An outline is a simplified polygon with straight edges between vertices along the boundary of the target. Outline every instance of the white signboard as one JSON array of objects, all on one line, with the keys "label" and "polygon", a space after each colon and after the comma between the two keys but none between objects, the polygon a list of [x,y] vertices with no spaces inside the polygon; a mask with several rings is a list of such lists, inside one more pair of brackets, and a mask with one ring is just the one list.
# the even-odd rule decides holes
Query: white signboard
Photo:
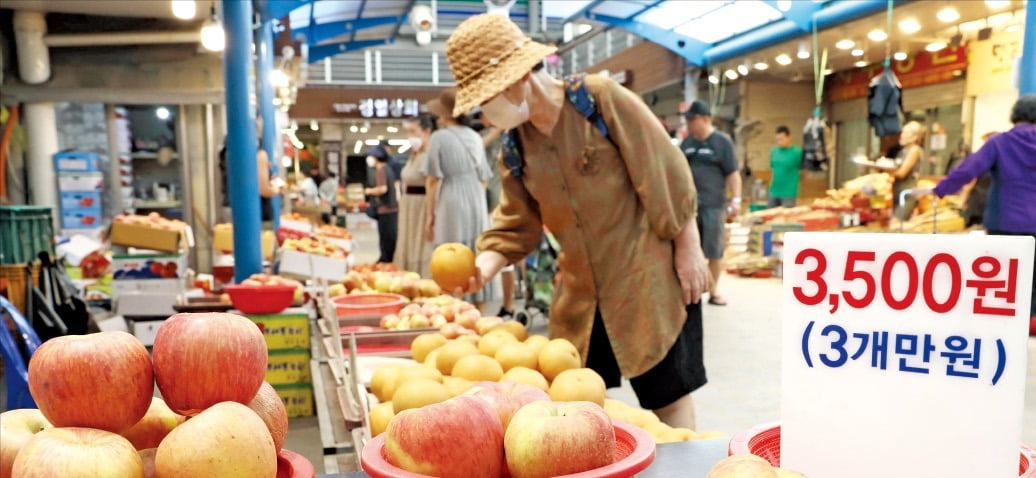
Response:
[{"label": "white signboard", "polygon": [[784,242],[783,359],[781,454],[783,467],[799,471],[812,478],[1003,478],[1018,477],[1034,243],[1031,237],[825,233],[786,233]]}]

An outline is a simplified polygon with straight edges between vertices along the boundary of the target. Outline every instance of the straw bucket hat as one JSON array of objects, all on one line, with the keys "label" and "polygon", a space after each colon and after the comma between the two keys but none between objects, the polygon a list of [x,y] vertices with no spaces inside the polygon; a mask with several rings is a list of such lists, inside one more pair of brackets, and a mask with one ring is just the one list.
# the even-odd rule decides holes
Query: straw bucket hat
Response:
[{"label": "straw bucket hat", "polygon": [[519,80],[547,56],[556,51],[556,47],[544,45],[533,41],[525,35],[519,27],[505,16],[494,14],[480,14],[468,18],[460,24],[447,40],[446,53],[449,64],[457,83],[456,101],[453,110],[453,116],[458,116],[491,99]]},{"label": "straw bucket hat", "polygon": [[447,88],[441,92],[439,98],[434,99],[429,101],[426,105],[428,112],[440,118],[456,118],[461,114],[455,114],[454,109],[456,101],[456,88]]}]

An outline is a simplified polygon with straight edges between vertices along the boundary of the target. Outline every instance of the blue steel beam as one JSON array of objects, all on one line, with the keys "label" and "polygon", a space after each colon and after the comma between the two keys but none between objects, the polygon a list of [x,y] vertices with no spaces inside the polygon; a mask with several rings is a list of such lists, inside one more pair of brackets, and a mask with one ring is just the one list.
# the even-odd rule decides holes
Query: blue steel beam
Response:
[{"label": "blue steel beam", "polygon": [[651,9],[668,0],[655,0],[655,1],[645,6],[635,13],[626,18],[629,20],[632,20]]},{"label": "blue steel beam", "polygon": [[400,16],[399,21],[396,25],[392,34],[391,38],[395,39],[398,36],[403,24],[408,17],[410,11],[412,11],[413,7],[417,0],[409,0],[409,1],[403,10],[403,15]]},{"label": "blue steel beam", "polygon": [[[271,73],[274,68],[273,19],[262,21],[257,32],[257,67],[259,110],[263,121],[261,146],[267,155],[271,179],[277,175],[280,166],[281,148],[279,148],[276,108],[273,103],[274,95],[274,89],[271,80]],[[274,232],[279,228],[281,201],[281,195],[275,195],[270,199],[273,225]]]},{"label": "blue steel beam", "polygon": [[400,21],[400,17],[396,16],[388,16],[384,17],[373,17],[356,20],[347,20],[330,22],[315,24],[311,24],[306,27],[292,31],[293,40],[299,41],[302,37],[306,37],[306,41],[311,47],[321,42],[333,38],[349,34],[355,35],[357,31],[378,26],[391,25],[395,24]]},{"label": "blue steel beam", "polygon": [[602,0],[592,0],[584,7],[575,13],[564,20],[562,24],[568,23],[588,15],[594,7],[595,7],[604,1]]},{"label": "blue steel beam", "polygon": [[[792,20],[780,20],[735,36],[728,40],[716,44],[707,49],[704,55],[705,64],[711,65],[780,43],[806,35]],[[841,0],[828,3],[814,15],[818,31],[887,10],[886,0]],[[905,3],[909,0],[896,0],[896,4]]]},{"label": "blue steel beam", "polygon": [[809,1],[789,1],[790,6],[788,11],[782,11],[778,6],[778,0],[762,0],[762,1],[780,12],[784,18],[793,22],[800,29],[804,32],[810,32],[812,29],[812,19],[814,14],[823,8],[823,4]]},{"label": "blue steel beam", "polygon": [[385,38],[387,39],[367,40],[360,40],[353,42],[344,42],[325,45],[321,45],[309,47],[309,53],[308,62],[314,63],[328,57],[347,52],[359,50],[370,47],[390,44],[394,42],[394,38]]},{"label": "blue steel beam", "polygon": [[[361,0],[361,2],[354,20],[362,19],[368,0]],[[349,42],[355,41],[355,38],[357,31],[354,29],[350,35]]]},{"label": "blue steel beam", "polygon": [[252,52],[252,0],[222,0],[224,26],[226,33],[226,46],[224,54],[224,77],[226,98],[228,191],[232,214],[235,269],[235,278],[239,283],[255,273],[261,272],[262,260],[260,235],[261,229],[260,205],[258,187],[256,129],[255,121],[250,113],[249,88]]},{"label": "blue steel beam", "polygon": [[689,63],[696,66],[704,66],[704,52],[708,49],[709,44],[650,24],[591,12],[587,14],[587,18],[626,30],[638,35],[650,41],[657,43],[681,56]]},{"label": "blue steel beam", "polygon": [[274,19],[279,19],[289,14],[294,10],[300,7],[310,4],[316,0],[258,0],[257,6],[263,20]]},{"label": "blue steel beam", "polygon": [[1023,50],[1018,69],[1019,79],[1019,92],[1021,95],[1032,94],[1036,94],[1036,1],[1030,0],[1027,5],[1026,9],[1025,26],[1023,32]]}]

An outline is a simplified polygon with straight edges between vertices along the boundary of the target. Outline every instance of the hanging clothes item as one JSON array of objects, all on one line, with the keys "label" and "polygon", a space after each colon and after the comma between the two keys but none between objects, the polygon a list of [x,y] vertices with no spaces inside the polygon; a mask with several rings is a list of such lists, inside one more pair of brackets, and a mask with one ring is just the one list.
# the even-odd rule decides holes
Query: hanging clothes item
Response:
[{"label": "hanging clothes item", "polygon": [[891,68],[886,68],[883,72],[872,79],[870,83],[868,97],[868,119],[870,124],[875,130],[877,137],[900,133],[902,125],[901,117],[902,111],[902,86]]},{"label": "hanging clothes item", "polygon": [[827,141],[826,136],[828,129],[822,117],[814,116],[807,121],[803,131],[803,143],[802,147],[803,151],[802,168],[809,171],[825,171],[828,169],[829,157],[827,149]]}]

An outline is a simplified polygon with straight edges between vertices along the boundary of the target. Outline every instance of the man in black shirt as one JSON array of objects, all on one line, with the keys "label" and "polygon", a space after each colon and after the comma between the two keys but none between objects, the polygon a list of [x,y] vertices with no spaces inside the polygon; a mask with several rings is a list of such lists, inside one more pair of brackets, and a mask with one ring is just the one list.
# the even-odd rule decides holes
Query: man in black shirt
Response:
[{"label": "man in black shirt", "polygon": [[[725,225],[728,208],[736,214],[740,210],[741,198],[741,180],[732,142],[727,135],[714,129],[709,106],[700,100],[695,100],[685,113],[689,135],[683,142],[681,147],[690,165],[698,195],[698,212],[697,221],[704,253],[709,262],[709,268],[712,276],[709,293],[709,305],[726,305],[726,301],[717,293],[717,285],[722,269],[722,260],[725,243]],[[727,190],[731,193],[729,207],[727,203]]]}]

